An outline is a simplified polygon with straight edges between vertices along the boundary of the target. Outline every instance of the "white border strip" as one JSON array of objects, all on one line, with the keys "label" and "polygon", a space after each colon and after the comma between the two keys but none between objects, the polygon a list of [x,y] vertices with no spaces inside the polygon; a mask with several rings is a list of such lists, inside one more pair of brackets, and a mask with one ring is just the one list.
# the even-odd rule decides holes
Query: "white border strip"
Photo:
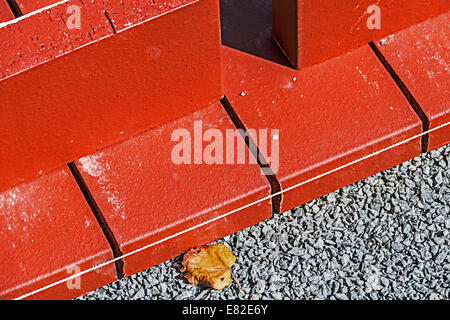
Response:
[{"label": "white border strip", "polygon": [[290,187],[239,208],[184,230],[140,248],[116,258],[90,268],[76,274],[74,274],[63,279],[18,297],[12,300],[21,300],[30,296],[58,285],[81,276],[85,274],[130,256],[179,236],[226,217],[237,212],[277,196],[323,177],[360,162],[392,149],[416,139],[447,126],[450,125],[450,121],[439,126],[427,131],[407,139],[385,148],[365,156],[341,166]]}]

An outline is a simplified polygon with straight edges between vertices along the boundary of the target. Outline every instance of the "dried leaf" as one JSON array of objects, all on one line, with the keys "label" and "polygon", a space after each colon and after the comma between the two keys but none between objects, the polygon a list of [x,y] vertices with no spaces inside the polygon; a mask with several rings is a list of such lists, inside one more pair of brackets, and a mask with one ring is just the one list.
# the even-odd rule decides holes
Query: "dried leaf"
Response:
[{"label": "dried leaf", "polygon": [[211,287],[218,290],[221,290],[228,286],[231,282],[231,273],[230,268],[235,263],[236,259],[232,252],[223,244],[217,244],[215,245],[207,246],[200,248],[192,249],[185,254],[182,264],[183,266],[181,270],[182,272],[186,272],[185,277],[191,283]]}]

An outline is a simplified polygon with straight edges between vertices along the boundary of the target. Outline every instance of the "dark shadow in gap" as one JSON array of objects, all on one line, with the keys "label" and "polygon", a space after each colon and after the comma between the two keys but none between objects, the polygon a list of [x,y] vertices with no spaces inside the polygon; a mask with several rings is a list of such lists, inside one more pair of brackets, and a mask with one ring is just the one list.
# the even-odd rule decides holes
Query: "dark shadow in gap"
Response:
[{"label": "dark shadow in gap", "polygon": [[236,49],[261,58],[292,68],[292,66],[272,37],[272,0],[220,0],[221,29],[222,37],[222,43],[226,46]]},{"label": "dark shadow in gap", "polygon": [[[369,45],[375,54],[397,85],[403,94],[410,104],[412,108],[422,123],[422,131],[427,133],[430,129],[430,121],[425,113],[422,108],[399,76],[394,69],[387,60],[374,42],[370,42]],[[427,153],[429,144],[429,133],[422,135],[421,143],[422,149],[422,153]]]},{"label": "dark shadow in gap", "polygon": [[19,6],[15,0],[6,0],[15,18],[17,18],[23,16],[23,14]]},{"label": "dark shadow in gap", "polygon": [[123,254],[117,241],[115,237],[93,196],[80,172],[74,162],[70,162],[68,166],[85,199],[89,206],[105,236],[112,250],[113,256],[117,260],[115,261],[116,273],[119,280],[125,277],[124,270],[124,262],[122,258]]},{"label": "dark shadow in gap", "polygon": [[[274,213],[280,213],[282,199],[281,186],[276,176],[275,172],[273,172],[268,163],[251,137],[247,136],[246,137],[242,136],[248,148],[250,153],[252,153],[261,169],[265,168],[263,172],[270,185],[271,189],[271,198],[272,208]],[[221,99],[221,103],[234,125],[238,129],[239,129],[243,132],[248,132],[245,126],[231,105],[226,96]]]}]

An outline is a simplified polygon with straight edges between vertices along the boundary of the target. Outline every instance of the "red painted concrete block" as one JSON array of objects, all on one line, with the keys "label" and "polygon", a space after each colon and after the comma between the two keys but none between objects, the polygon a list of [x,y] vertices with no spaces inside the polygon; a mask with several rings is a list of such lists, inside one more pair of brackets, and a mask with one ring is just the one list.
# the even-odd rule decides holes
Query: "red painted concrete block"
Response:
[{"label": "red painted concrete block", "polygon": [[[155,0],[150,5],[148,0],[99,0],[94,3],[98,10],[107,12],[117,32],[125,30],[149,20],[154,19],[175,10],[183,9],[183,7],[192,5],[197,6],[195,2],[208,2],[210,7],[201,9],[197,8],[196,11],[192,11],[191,14],[200,18],[210,20],[202,22],[207,24],[203,26],[198,24],[195,25],[211,37],[211,31],[213,32],[212,39],[217,40],[217,33],[219,30],[219,17],[214,15],[219,10],[217,1],[213,0]],[[186,26],[187,23],[195,23],[191,20],[176,19],[171,22]],[[180,37],[171,39],[172,42],[181,42],[185,44],[188,40],[192,41],[194,39],[184,39]],[[211,38],[201,38],[197,41],[206,41],[211,40]],[[162,37],[167,30],[162,29],[160,32]],[[205,28],[207,27],[213,28],[210,31]],[[211,46],[206,46],[205,49],[207,49]],[[178,53],[181,57],[182,52]]]},{"label": "red painted concrete block", "polygon": [[[2,147],[0,162],[1,190],[49,171],[75,159],[182,116],[216,101],[222,96],[221,81],[221,60],[218,3],[211,0],[189,1],[156,1],[153,6],[144,1],[109,1],[104,7],[101,2],[83,2],[72,0],[46,10],[40,11],[14,23],[3,25],[0,30],[0,99],[2,106],[0,113],[0,143]],[[81,9],[81,29],[66,29],[70,14],[66,12],[70,5],[79,5]],[[109,20],[114,26],[115,34]]]},{"label": "red painted concrete block", "polygon": [[[226,96],[246,128],[266,128],[279,129],[279,170],[275,172],[280,183],[283,193],[281,212],[285,211],[417,156],[421,151],[420,139],[416,136],[421,134],[421,122],[391,78],[368,46],[316,66],[298,71],[266,61],[232,49],[224,47],[224,83]],[[372,154],[389,147],[392,148],[373,156]],[[404,139],[410,139],[407,143],[400,144]]]},{"label": "red painted concrete block", "polygon": [[450,14],[445,14],[414,26],[376,42],[377,46],[397,74],[409,90],[425,113],[430,122],[429,129],[439,129],[430,133],[428,149],[433,150],[450,142],[450,125],[444,125],[450,122],[450,52],[450,46],[448,38],[450,31]]},{"label": "red painted concrete block", "polygon": [[24,15],[39,10],[56,4],[62,2],[62,0],[15,0],[19,8]]},{"label": "red painted concrete block", "polygon": [[[92,10],[86,6],[80,6],[80,20],[85,22],[80,24],[80,28],[70,29],[66,26],[69,16],[67,9],[73,5],[78,5],[79,1],[71,0],[47,10],[32,14],[0,25],[0,52],[1,56],[0,65],[0,92],[2,100],[7,99],[7,107],[26,110],[25,107],[38,106],[50,104],[58,95],[57,89],[63,90],[57,86],[53,88],[53,92],[45,92],[46,87],[50,85],[55,86],[54,79],[58,74],[52,65],[57,64],[63,73],[67,67],[67,72],[71,71],[69,67],[72,63],[71,55],[66,55],[75,50],[88,45],[112,35],[113,31],[104,14]],[[12,88],[13,81],[25,83],[27,87]],[[35,83],[30,83],[30,76],[38,73],[41,78],[34,78]],[[25,101],[19,97],[31,95],[35,100]],[[74,73],[70,82],[75,83],[80,82]],[[54,114],[62,106],[52,106]],[[82,96],[79,94],[71,97],[78,100]],[[19,101],[14,104],[11,97],[15,97]],[[23,105],[19,106],[19,102],[23,104],[27,103],[31,106]],[[91,74],[84,74],[85,80]],[[43,99],[48,96],[48,101]],[[62,82],[65,79],[60,76]]]},{"label": "red painted concrete block", "polygon": [[341,1],[319,0],[273,0],[273,29],[274,37],[286,53],[293,65],[297,68],[313,65],[352,50],[370,42],[450,10],[450,2],[446,0],[351,0]]},{"label": "red painted concrete block", "polygon": [[6,0],[0,0],[0,23],[14,19],[14,16],[7,3]]},{"label": "red painted concrete block", "polygon": [[102,231],[69,170],[66,168],[55,171],[29,183],[20,185],[0,193],[0,260],[2,261],[0,269],[0,299],[15,299],[27,294],[26,299],[67,299],[79,296],[116,280],[116,274],[114,263],[83,275],[77,280],[70,280],[29,296],[27,295],[32,292],[112,259],[112,251]]},{"label": "red painted concrete block", "polygon": [[[222,155],[224,164],[210,163],[205,155],[209,154],[208,147],[213,140],[226,147],[220,138],[207,137],[212,131],[222,135],[225,142],[226,131],[235,129],[219,102],[207,108],[175,121],[154,129],[120,144],[80,159],[76,163],[86,183],[113,233],[124,255],[124,272],[127,276],[167,260],[183,253],[190,248],[200,246],[272,217],[272,208],[270,202],[270,186],[257,165],[250,162],[247,152],[245,164],[226,164],[224,151]],[[172,161],[172,153],[179,154],[176,147],[180,142],[179,129],[190,137],[191,150],[185,152],[192,158],[179,165]],[[201,130],[204,136],[203,148],[198,148],[202,135]],[[243,139],[239,135],[235,141],[236,151],[238,141],[242,143]]]}]

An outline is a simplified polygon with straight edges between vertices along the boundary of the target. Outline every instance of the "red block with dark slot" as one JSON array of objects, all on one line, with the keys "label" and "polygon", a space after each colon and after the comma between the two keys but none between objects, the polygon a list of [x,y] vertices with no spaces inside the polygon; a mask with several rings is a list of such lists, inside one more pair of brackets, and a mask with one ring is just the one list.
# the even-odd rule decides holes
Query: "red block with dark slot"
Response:
[{"label": "red block with dark slot", "polygon": [[225,94],[246,128],[267,129],[279,129],[279,158],[275,170],[272,158],[263,153],[275,172],[283,192],[281,213],[326,194],[401,163],[419,155],[421,151],[420,136],[421,122],[403,95],[370,48],[366,46],[316,66],[298,71],[228,48],[224,48],[224,76]]},{"label": "red block with dark slot", "polygon": [[429,129],[433,131],[429,135],[428,151],[450,143],[450,66],[450,44],[448,38],[450,31],[450,14],[445,14],[414,26],[376,42],[377,47],[410,92],[426,116],[429,122]]},{"label": "red block with dark slot", "polygon": [[[194,131],[194,121],[201,121],[201,127],[206,138],[207,130],[213,130],[222,134],[225,140],[226,130],[236,130],[219,102],[193,114],[159,127],[112,147],[79,159],[76,164],[87,186],[115,236],[124,256],[124,274],[128,276],[177,256],[192,248],[197,247],[218,239],[272,217],[272,207],[270,197],[271,190],[269,184],[256,163],[252,164],[247,151],[246,164],[226,164],[223,157],[223,164],[205,162],[205,156],[195,165],[195,157],[205,154],[212,140],[203,142],[204,149],[195,149],[203,135]],[[171,157],[178,142],[171,139],[177,129],[189,134],[192,154],[190,164],[176,164]],[[239,142],[244,146],[242,138],[238,134],[235,143],[236,149]]]}]

